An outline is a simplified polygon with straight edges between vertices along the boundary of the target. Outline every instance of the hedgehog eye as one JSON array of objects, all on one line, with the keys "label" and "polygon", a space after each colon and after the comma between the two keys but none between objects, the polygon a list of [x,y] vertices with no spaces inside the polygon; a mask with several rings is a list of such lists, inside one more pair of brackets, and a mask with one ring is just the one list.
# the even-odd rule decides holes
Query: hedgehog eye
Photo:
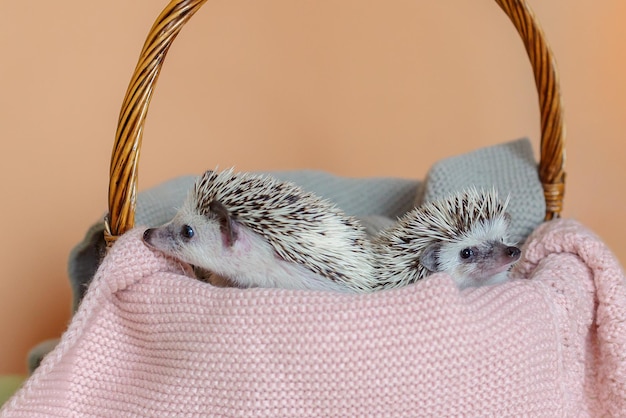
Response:
[{"label": "hedgehog eye", "polygon": [[184,238],[189,239],[193,237],[195,233],[192,227],[188,225],[183,225],[183,226],[181,229],[181,234]]},{"label": "hedgehog eye", "polygon": [[463,259],[467,259],[473,256],[474,256],[474,250],[471,248],[466,248],[462,250],[461,249],[460,256]]}]

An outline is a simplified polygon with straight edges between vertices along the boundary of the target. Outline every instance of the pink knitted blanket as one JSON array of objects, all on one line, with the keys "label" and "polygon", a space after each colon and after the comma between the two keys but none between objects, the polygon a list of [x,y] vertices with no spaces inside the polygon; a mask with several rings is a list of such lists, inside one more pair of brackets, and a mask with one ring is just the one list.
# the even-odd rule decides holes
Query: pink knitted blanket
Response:
[{"label": "pink knitted blanket", "polygon": [[365,295],[271,289],[220,289],[186,277],[180,266],[151,252],[140,240],[141,230],[130,231],[109,252],[83,302],[57,348],[47,356],[41,366],[1,411],[1,417],[134,416],[166,417],[235,416],[285,417],[342,416],[626,416],[626,286],[624,273],[613,255],[598,238],[574,221],[562,220],[543,224],[529,240],[513,281],[499,286],[458,291],[449,277],[439,274],[416,285]]}]

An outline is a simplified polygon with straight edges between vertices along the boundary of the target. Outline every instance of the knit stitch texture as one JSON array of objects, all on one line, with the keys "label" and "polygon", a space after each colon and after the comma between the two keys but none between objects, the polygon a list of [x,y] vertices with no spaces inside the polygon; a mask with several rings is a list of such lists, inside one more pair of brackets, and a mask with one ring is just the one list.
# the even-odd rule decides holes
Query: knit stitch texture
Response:
[{"label": "knit stitch texture", "polygon": [[534,416],[626,416],[626,283],[622,268],[598,237],[573,220],[557,220],[541,225],[528,240],[512,281],[498,286],[459,290],[448,276],[439,273],[411,286],[363,295],[277,289],[248,289],[216,288],[190,278],[187,269],[143,246],[140,227],[122,236],[107,255],[61,342],[0,412],[1,417],[155,417],[275,417]]}]

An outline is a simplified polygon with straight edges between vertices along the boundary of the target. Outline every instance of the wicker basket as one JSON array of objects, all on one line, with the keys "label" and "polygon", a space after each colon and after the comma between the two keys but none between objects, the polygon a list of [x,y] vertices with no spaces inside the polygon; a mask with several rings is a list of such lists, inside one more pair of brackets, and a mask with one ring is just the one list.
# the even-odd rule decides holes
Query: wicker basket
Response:
[{"label": "wicker basket", "polygon": [[[125,232],[133,227],[135,215],[138,161],[141,147],[143,128],[154,87],[169,48],[183,26],[207,0],[172,0],[156,20],[147,37],[135,70],[126,93],[119,118],[110,169],[109,201],[109,214],[106,221],[105,236],[109,245]],[[565,181],[564,164],[564,128],[560,92],[556,67],[553,56],[535,16],[524,0],[495,0],[509,17],[519,32],[531,62],[539,98],[541,121],[541,137],[539,175],[543,187],[546,204],[546,220],[559,217],[562,207]]]},{"label": "wicker basket", "polygon": [[[625,281],[623,269],[597,237],[575,221],[563,219],[541,224],[526,241],[525,254],[509,283],[460,292],[445,275],[397,289],[361,294],[256,288],[252,289],[219,288],[190,278],[189,270],[145,246],[139,229],[126,233],[104,258],[74,318],[58,345],[0,414],[4,416],[267,416],[624,416],[626,385],[626,338]],[[164,10],[150,33],[122,107],[111,168],[109,242],[133,226],[138,159],[142,128],[152,91],[168,47],[182,26],[204,1],[175,0]],[[545,191],[546,219],[559,217],[564,188],[563,157],[563,126],[554,61],[532,14],[523,0],[497,0],[522,34],[534,71],[541,109],[542,131],[539,176]]]}]

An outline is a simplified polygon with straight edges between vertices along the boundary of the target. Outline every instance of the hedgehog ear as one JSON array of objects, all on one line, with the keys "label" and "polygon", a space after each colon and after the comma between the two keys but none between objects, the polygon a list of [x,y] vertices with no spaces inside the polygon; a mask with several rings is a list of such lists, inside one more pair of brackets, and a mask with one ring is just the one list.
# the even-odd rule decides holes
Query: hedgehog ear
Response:
[{"label": "hedgehog ear", "polygon": [[440,266],[439,259],[439,254],[441,247],[441,245],[437,243],[434,243],[424,248],[419,258],[420,264],[431,272],[435,272],[439,271]]},{"label": "hedgehog ear", "polygon": [[236,234],[234,229],[233,222],[231,215],[227,208],[218,200],[214,200],[208,205],[212,213],[217,216],[217,218],[220,224],[220,230],[223,236],[227,246],[232,246],[237,238]]}]

